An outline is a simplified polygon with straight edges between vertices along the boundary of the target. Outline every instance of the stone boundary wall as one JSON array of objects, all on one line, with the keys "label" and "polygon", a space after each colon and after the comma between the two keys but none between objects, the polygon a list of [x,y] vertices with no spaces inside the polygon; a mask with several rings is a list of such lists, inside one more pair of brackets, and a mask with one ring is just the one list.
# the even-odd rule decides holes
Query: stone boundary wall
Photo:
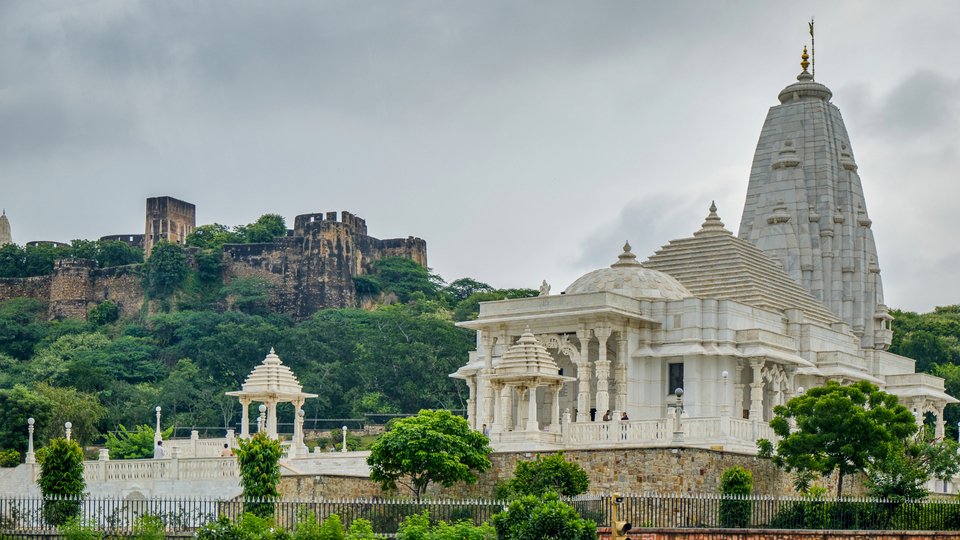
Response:
[{"label": "stone boundary wall", "polygon": [[[860,530],[856,531],[840,530],[783,530],[761,529],[647,529],[645,530],[631,531],[627,536],[632,540],[869,540],[917,540],[940,539],[960,539],[960,531],[878,531]],[[598,540],[606,540],[611,538],[609,527],[599,527],[598,532]]]},{"label": "stone boundary wall", "polygon": [[36,299],[48,303],[50,298],[51,276],[43,276],[23,278],[0,278],[0,301],[3,301],[22,297]]}]

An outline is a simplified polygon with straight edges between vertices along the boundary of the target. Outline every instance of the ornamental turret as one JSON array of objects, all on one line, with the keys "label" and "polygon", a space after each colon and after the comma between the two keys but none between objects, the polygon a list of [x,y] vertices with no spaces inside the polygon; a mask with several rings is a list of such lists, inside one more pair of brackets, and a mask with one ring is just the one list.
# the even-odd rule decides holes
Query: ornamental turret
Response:
[{"label": "ornamental turret", "polygon": [[11,230],[9,221],[5,213],[5,208],[0,215],[0,247],[4,246],[4,245],[13,243],[12,238]]},{"label": "ornamental turret", "polygon": [[833,94],[826,86],[817,82],[809,71],[805,48],[797,81],[789,85],[778,94],[780,105],[770,107],[755,152],[743,214],[738,235],[750,241],[781,262],[786,272],[850,326],[865,348],[886,349],[889,345],[889,318],[884,302],[876,247],[856,162],[840,110],[830,102]]}]

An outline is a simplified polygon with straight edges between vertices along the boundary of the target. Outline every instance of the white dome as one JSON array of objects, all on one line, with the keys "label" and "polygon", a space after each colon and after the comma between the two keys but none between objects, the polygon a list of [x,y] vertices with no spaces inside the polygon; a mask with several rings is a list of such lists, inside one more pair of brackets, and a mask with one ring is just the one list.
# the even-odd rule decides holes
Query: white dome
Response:
[{"label": "white dome", "polygon": [[288,366],[283,365],[280,359],[271,347],[270,352],[261,364],[257,365],[248,376],[242,387],[244,393],[271,393],[298,394],[302,393],[302,387],[293,373]]},{"label": "white dome", "polygon": [[680,282],[666,273],[646,268],[636,261],[636,256],[631,252],[629,242],[624,247],[624,252],[619,256],[619,260],[608,268],[599,269],[583,275],[566,289],[565,294],[587,293],[607,291],[614,292],[638,299],[656,299],[677,300],[693,296]]}]

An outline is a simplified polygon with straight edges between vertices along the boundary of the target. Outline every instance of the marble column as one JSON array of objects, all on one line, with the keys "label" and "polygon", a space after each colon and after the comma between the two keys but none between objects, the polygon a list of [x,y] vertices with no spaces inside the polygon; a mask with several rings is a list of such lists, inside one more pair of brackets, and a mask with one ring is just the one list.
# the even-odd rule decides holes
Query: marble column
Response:
[{"label": "marble column", "polygon": [[477,379],[468,377],[465,381],[468,387],[467,413],[469,426],[475,430],[479,430],[479,428],[484,422],[478,422],[479,419],[477,413]]},{"label": "marble column", "polygon": [[764,364],[764,360],[751,360],[750,363],[753,374],[753,381],[750,385],[751,389],[751,399],[749,416],[751,421],[763,421],[763,399],[764,395],[763,388],[764,384],[762,378],[762,369]]},{"label": "marble column", "polygon": [[269,402],[267,412],[268,416],[267,421],[267,431],[269,436],[274,439],[278,439],[277,412],[277,401],[274,399]]},{"label": "marble column", "polygon": [[539,431],[539,425],[537,415],[537,401],[536,396],[537,386],[531,386],[527,391],[527,413],[526,432],[535,432]]},{"label": "marble column", "polygon": [[554,433],[560,433],[560,394],[562,387],[562,382],[551,387],[551,392],[552,400],[551,407],[552,411],[550,431]]},{"label": "marble column", "polygon": [[627,410],[627,378],[628,348],[628,339],[625,331],[618,331],[617,341],[618,349],[617,358],[617,362],[615,370],[615,409],[622,412]]},{"label": "marble column", "polygon": [[249,407],[252,401],[248,398],[240,398],[240,403],[242,408],[241,431],[240,435],[242,439],[250,439],[249,424]]},{"label": "marble column", "polygon": [[591,336],[591,331],[585,327],[581,327],[576,333],[580,344],[580,357],[577,363],[578,390],[577,407],[577,422],[586,422],[590,420],[591,396],[591,389],[590,385],[591,373],[589,358],[589,343]]},{"label": "marble column", "polygon": [[598,359],[596,363],[597,388],[596,397],[596,403],[597,415],[601,417],[610,409],[609,382],[610,368],[611,363],[607,358],[607,348],[606,344],[608,339],[612,333],[612,329],[608,327],[598,327],[593,330],[598,340]]},{"label": "marble column", "polygon": [[744,385],[741,381],[743,366],[742,361],[738,360],[735,367],[734,386],[734,407],[733,416],[736,418],[742,418],[743,404],[743,397]]},{"label": "marble column", "polygon": [[944,417],[945,403],[938,403],[936,409],[937,417],[935,427],[935,435],[936,439],[941,440],[945,437],[945,424]]},{"label": "marble column", "polygon": [[500,393],[501,430],[502,431],[512,431],[513,427],[513,393],[514,389],[510,386],[504,385]]},{"label": "marble column", "polygon": [[491,426],[494,422],[495,411],[494,407],[495,397],[495,392],[491,385],[489,378],[493,375],[493,351],[495,340],[493,336],[485,332],[481,340],[484,347],[484,366],[478,378],[478,386],[480,405],[480,412],[477,424],[481,425],[485,423]]}]

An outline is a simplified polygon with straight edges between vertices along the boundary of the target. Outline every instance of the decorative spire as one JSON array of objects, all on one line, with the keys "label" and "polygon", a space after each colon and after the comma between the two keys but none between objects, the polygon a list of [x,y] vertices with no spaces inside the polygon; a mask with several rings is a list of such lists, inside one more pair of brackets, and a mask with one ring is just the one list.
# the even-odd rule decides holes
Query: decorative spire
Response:
[{"label": "decorative spire", "polygon": [[809,56],[807,52],[807,48],[805,45],[801,57],[802,60],[800,64],[804,72],[807,72],[808,68],[810,64],[808,60]]},{"label": "decorative spire", "polygon": [[618,256],[618,261],[611,265],[611,267],[634,266],[640,266],[640,263],[636,259],[636,255],[631,251],[631,247],[628,241],[623,245],[623,252]]},{"label": "decorative spire", "polygon": [[695,236],[707,231],[720,231],[730,233],[724,227],[724,225],[717,213],[717,208],[714,200],[712,201],[709,210],[709,214],[706,218],[701,227],[701,230],[694,234]]}]

